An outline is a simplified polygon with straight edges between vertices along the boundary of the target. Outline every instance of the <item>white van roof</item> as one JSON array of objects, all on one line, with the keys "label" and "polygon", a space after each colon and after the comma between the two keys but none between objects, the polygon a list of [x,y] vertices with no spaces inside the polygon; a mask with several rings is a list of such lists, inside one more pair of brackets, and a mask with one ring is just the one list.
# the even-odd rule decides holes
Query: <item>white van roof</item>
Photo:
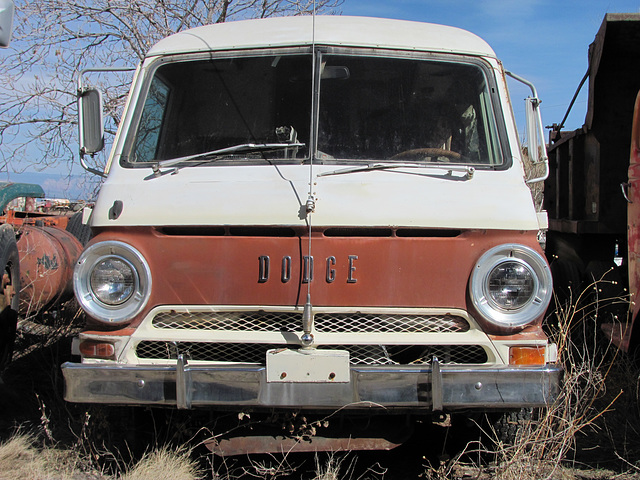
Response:
[{"label": "white van roof", "polygon": [[410,21],[363,17],[341,16],[316,16],[314,25],[314,16],[296,16],[236,21],[203,26],[177,33],[162,40],[150,49],[147,56],[152,56],[183,53],[295,46],[316,44],[337,46],[378,48],[452,53],[495,57],[495,53],[487,43],[479,37],[467,31],[454,27]]}]

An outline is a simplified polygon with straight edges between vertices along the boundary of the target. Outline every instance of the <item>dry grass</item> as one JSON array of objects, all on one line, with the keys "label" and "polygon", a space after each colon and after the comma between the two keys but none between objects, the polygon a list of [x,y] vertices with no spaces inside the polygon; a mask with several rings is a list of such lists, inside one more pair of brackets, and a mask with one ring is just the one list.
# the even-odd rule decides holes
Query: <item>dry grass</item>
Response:
[{"label": "dry grass", "polygon": [[46,479],[57,480],[100,479],[104,478],[98,472],[87,469],[84,460],[74,451],[50,447],[44,448],[37,448],[35,438],[27,434],[16,434],[0,445],[0,479],[5,480],[29,479],[38,480]]},{"label": "dry grass", "polygon": [[247,457],[242,459],[213,457],[209,466],[209,479],[218,480],[258,479],[263,480],[288,479],[323,480],[379,480],[412,477],[387,476],[388,469],[382,467],[375,461],[365,465],[358,453],[351,451],[334,452],[297,454],[294,461],[292,454],[272,455]]},{"label": "dry grass", "polygon": [[13,357],[14,361],[34,351],[43,349],[65,338],[73,336],[81,330],[84,324],[84,318],[82,312],[75,301],[71,301],[28,317],[19,319],[17,327],[17,341]]},{"label": "dry grass", "polygon": [[186,449],[171,450],[167,447],[162,447],[147,454],[122,474],[106,475],[98,469],[77,449],[61,449],[53,447],[36,447],[37,440],[30,434],[16,434],[0,445],[0,480],[157,480],[197,480],[203,477],[196,463],[190,456],[190,451]]},{"label": "dry grass", "polygon": [[200,471],[196,461],[191,458],[191,452],[187,449],[180,448],[176,450],[171,450],[165,446],[146,454],[126,473],[118,478],[121,480],[196,480],[203,477]]},{"label": "dry grass", "polygon": [[[332,454],[324,463],[320,461],[317,454],[315,458],[316,470],[316,475],[312,480],[340,480],[344,478],[348,478],[348,474],[343,471],[341,476],[341,470],[343,470],[343,464],[347,458],[346,456],[339,456]],[[347,471],[351,471],[353,462],[347,467]]]}]

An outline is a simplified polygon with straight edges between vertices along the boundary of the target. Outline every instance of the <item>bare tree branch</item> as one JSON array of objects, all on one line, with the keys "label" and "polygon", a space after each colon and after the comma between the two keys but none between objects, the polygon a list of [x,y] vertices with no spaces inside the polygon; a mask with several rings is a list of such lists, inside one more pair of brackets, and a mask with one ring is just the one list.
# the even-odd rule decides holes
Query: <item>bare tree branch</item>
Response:
[{"label": "bare tree branch", "polygon": [[[3,87],[0,91],[0,171],[23,171],[29,168],[41,170],[45,167],[67,165],[69,172],[77,152],[77,120],[76,87],[77,72],[81,69],[100,66],[131,66],[140,61],[151,46],[164,37],[182,30],[208,24],[250,18],[309,14],[313,11],[314,0],[39,0],[34,2],[18,0],[12,46],[0,55],[0,80]],[[116,131],[132,74],[117,73],[107,79],[95,75],[90,78],[103,92],[108,120],[105,130],[109,135]],[[315,0],[317,13],[335,13],[343,0]]]}]

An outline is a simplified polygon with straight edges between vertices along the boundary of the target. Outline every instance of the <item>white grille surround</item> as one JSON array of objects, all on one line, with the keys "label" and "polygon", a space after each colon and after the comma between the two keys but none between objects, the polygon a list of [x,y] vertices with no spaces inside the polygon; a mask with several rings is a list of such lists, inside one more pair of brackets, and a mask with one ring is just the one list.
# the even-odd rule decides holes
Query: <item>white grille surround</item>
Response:
[{"label": "white grille surround", "polygon": [[[314,314],[313,347],[321,349],[348,350],[352,365],[428,365],[435,355],[443,363],[455,365],[480,365],[491,366],[508,364],[508,355],[503,346],[495,344],[479,327],[475,321],[467,312],[457,309],[379,308],[315,307]],[[273,348],[302,348],[302,308],[279,306],[159,306],[150,311],[117,355],[117,363],[174,365],[178,354],[183,354],[191,364],[243,364],[264,365],[266,351]]]}]

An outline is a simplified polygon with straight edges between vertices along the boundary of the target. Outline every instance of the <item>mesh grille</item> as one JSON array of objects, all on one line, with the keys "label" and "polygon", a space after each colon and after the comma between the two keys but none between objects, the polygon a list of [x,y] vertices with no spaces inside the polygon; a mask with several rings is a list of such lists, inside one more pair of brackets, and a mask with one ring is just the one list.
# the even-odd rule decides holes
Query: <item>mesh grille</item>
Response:
[{"label": "mesh grille", "polygon": [[[444,364],[482,364],[487,362],[487,355],[484,349],[478,345],[446,345],[426,346],[404,345],[337,345],[324,347],[344,349],[349,350],[351,364],[362,365],[388,365],[429,364],[433,356],[437,356],[440,362]],[[249,363],[264,364],[267,350],[274,348],[286,348],[286,345],[277,345],[242,343],[167,342],[157,341],[142,341],[137,345],[136,352],[137,356],[142,359],[164,360],[177,358],[178,353],[183,354],[190,360],[218,362]]]},{"label": "mesh grille", "polygon": [[469,324],[462,317],[447,315],[427,315],[393,314],[322,314],[315,314],[315,329],[320,332],[335,332],[340,333],[355,332],[378,333],[441,333],[464,332],[469,331]]},{"label": "mesh grille", "polygon": [[176,359],[178,354],[182,354],[191,360],[218,362],[253,363],[264,364],[267,350],[274,348],[285,347],[281,345],[276,345],[241,343],[218,343],[144,341],[139,343],[136,349],[137,356],[142,359]]},{"label": "mesh grille", "polygon": [[[463,317],[448,315],[424,315],[398,314],[320,313],[315,315],[314,327],[317,332],[356,333],[444,333],[465,332],[469,330],[469,325]],[[238,312],[184,312],[170,311],[158,313],[153,320],[153,326],[162,329],[247,331],[274,332],[299,332],[302,328],[300,312],[270,312],[260,311]]]},{"label": "mesh grille", "polygon": [[248,331],[260,331],[265,332],[282,331],[293,332],[301,330],[301,314],[297,312],[270,312],[260,311],[238,312],[182,312],[171,311],[158,313],[154,318],[152,323],[154,327],[164,329],[207,330]]}]

